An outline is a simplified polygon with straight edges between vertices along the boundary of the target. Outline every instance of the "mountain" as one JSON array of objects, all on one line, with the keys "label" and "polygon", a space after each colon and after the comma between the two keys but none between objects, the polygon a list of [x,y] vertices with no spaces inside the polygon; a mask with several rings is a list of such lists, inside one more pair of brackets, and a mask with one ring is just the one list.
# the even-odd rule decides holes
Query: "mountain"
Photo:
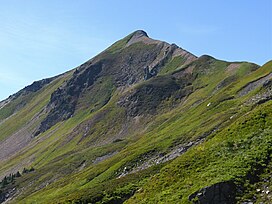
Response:
[{"label": "mountain", "polygon": [[272,139],[272,60],[261,66],[247,62],[228,62],[205,55],[198,57],[174,44],[152,39],[143,31],[139,30],[118,41],[92,59],[73,69],[58,76],[35,82],[0,103],[0,202],[5,203],[228,203],[272,203],[271,161]]}]

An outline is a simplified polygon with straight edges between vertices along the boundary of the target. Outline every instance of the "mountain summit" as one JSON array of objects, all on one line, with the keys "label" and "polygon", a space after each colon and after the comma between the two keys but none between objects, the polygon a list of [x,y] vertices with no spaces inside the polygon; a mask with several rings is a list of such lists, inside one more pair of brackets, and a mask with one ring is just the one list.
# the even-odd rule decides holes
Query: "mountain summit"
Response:
[{"label": "mountain summit", "polygon": [[148,34],[144,31],[142,30],[138,30],[132,33],[132,38],[138,38],[145,37],[149,38]]},{"label": "mountain summit", "polygon": [[[175,45],[171,45],[167,43],[151,39],[147,36],[146,32],[140,30],[134,32],[122,40],[116,43],[107,50],[93,59],[81,65],[73,74],[67,83],[53,93],[47,110],[49,113],[41,123],[40,127],[34,134],[36,137],[40,132],[44,132],[61,120],[65,120],[72,116],[76,109],[77,102],[84,96],[86,92],[90,92],[95,82],[104,78],[110,79],[113,87],[127,87],[156,76],[166,64],[173,60],[176,60],[179,66],[187,64],[197,58],[195,56]],[[101,101],[99,106],[104,105],[105,101]],[[105,96],[104,100],[108,100],[110,96]],[[125,42],[125,46],[121,46]]]},{"label": "mountain summit", "polygon": [[137,30],[115,43],[93,58],[66,73],[50,78],[37,81],[21,90],[0,103],[0,202],[18,203],[228,203],[258,202],[270,203],[272,187],[271,175],[272,131],[272,60],[261,66],[247,62],[228,62],[205,55],[198,57],[174,44],[150,38],[145,31]]}]

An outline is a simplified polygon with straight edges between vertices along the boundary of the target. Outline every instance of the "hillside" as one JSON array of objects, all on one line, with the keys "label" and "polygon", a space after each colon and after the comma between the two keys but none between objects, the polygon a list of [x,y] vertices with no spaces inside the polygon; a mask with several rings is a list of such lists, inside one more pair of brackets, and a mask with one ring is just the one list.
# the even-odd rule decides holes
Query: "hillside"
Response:
[{"label": "hillside", "polygon": [[61,75],[35,82],[0,103],[0,197],[0,202],[7,203],[229,203],[272,203],[271,161],[272,139],[272,60],[261,66],[247,62],[228,62],[205,55],[198,57],[176,45],[150,38],[146,32],[139,30],[118,41],[101,53],[79,66]]}]

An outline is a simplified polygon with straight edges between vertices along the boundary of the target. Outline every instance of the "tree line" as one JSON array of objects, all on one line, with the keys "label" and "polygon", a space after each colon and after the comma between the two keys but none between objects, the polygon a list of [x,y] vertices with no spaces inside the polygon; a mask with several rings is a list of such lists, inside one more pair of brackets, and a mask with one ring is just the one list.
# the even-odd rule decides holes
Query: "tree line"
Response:
[{"label": "tree line", "polygon": [[30,169],[24,168],[22,172],[22,174],[21,174],[18,170],[17,172],[13,174],[14,173],[7,175],[9,176],[5,176],[0,182],[0,188],[3,188],[9,184],[14,182],[16,178],[23,176],[21,175],[23,174],[32,172],[33,170],[34,172],[34,168],[32,166]]}]

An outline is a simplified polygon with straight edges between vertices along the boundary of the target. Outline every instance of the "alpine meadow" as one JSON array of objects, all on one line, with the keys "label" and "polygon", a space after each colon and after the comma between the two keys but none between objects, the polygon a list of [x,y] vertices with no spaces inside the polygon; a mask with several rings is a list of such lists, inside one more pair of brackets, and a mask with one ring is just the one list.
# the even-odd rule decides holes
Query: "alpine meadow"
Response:
[{"label": "alpine meadow", "polygon": [[110,204],[183,203],[208,204],[257,203],[268,204],[272,202],[272,61],[259,65],[245,61],[231,62],[220,60],[208,55],[196,56],[175,44],[153,39],[143,30],[137,30],[112,45],[91,59],[71,70],[57,76],[37,81],[0,102],[0,203],[17,204],[92,203]]}]

